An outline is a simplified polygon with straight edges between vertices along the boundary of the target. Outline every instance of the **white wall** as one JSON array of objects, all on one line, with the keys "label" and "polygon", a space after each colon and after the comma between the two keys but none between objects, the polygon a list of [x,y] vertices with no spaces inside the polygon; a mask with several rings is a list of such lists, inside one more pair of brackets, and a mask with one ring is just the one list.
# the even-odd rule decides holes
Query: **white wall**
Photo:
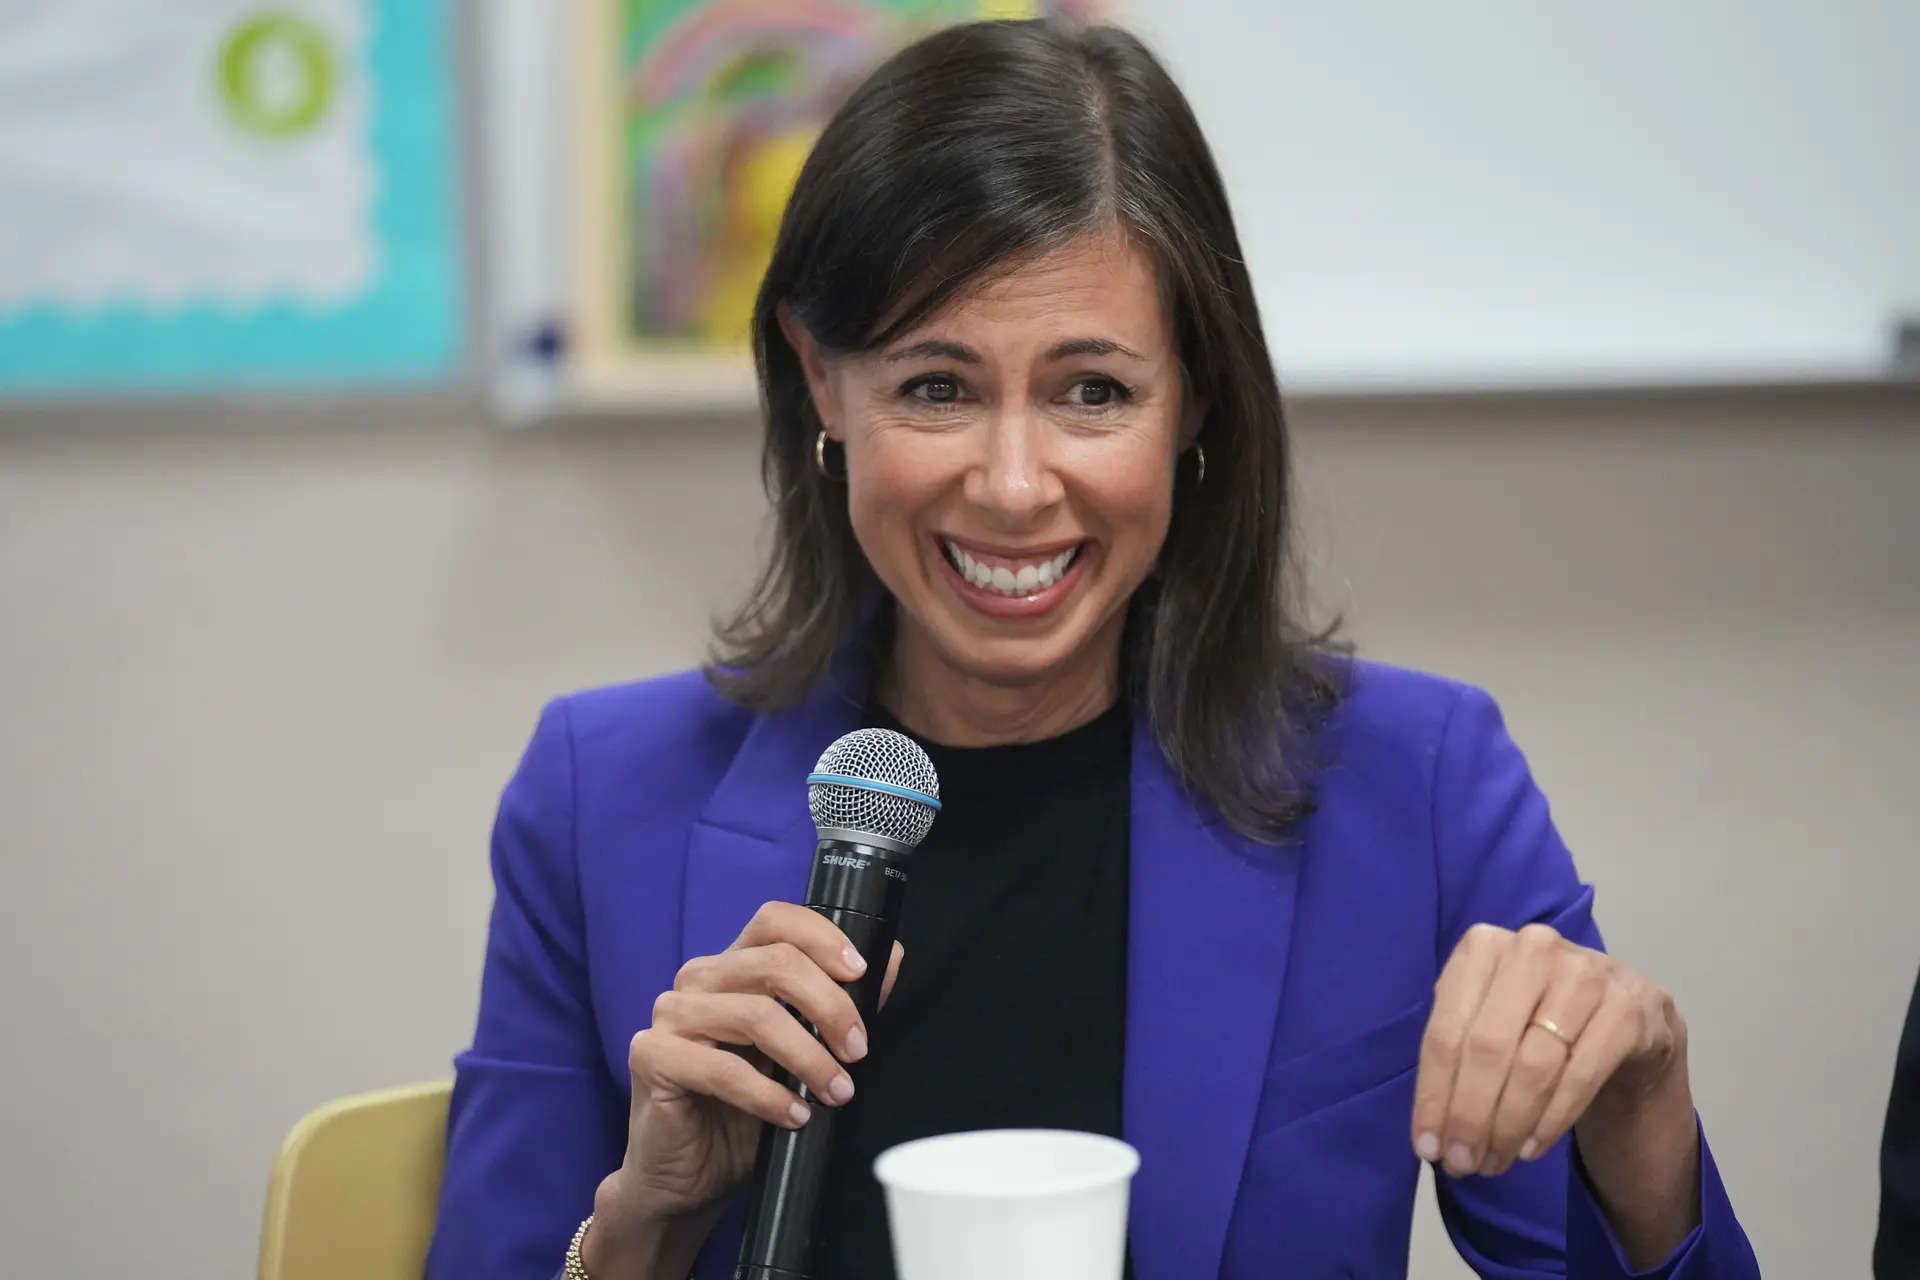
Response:
[{"label": "white wall", "polygon": [[1912,233],[1920,190],[1920,79],[1913,72],[1920,8],[1908,0],[1669,0],[1647,5],[1287,0],[1124,0],[1122,8],[1165,59],[1191,99],[1226,179],[1276,355],[1298,387],[1608,386],[1880,375],[1891,356],[1893,322],[1920,312],[1920,238]]},{"label": "white wall", "polygon": [[[493,801],[546,695],[582,684],[662,671],[697,657],[706,613],[741,584],[759,513],[752,426],[735,420],[668,429],[602,423],[500,436],[441,405],[19,415],[0,424],[0,888],[8,1051],[0,1061],[0,1227],[9,1273],[182,1279],[243,1274],[251,1264],[265,1173],[279,1135],[308,1105],[352,1089],[440,1074],[469,1031],[488,893],[484,844]],[[1676,988],[1694,1029],[1696,1088],[1726,1174],[1771,1275],[1864,1275],[1875,1193],[1874,1156],[1898,1019],[1920,959],[1914,778],[1920,777],[1920,398],[1885,395],[1564,399],[1312,404],[1299,413],[1322,600],[1347,611],[1367,653],[1472,677],[1500,695],[1593,879],[1613,946]],[[1449,1274],[1445,1242],[1423,1221],[1415,1274]]]}]

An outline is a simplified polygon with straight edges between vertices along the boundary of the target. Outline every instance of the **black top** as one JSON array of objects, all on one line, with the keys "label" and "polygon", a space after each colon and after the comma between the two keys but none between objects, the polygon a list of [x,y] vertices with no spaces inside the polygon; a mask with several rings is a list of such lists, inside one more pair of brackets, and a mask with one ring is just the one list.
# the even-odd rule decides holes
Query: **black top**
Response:
[{"label": "black top", "polygon": [[[899,935],[906,952],[895,990],[870,1027],[870,1056],[850,1069],[857,1091],[839,1127],[840,1153],[823,1215],[820,1280],[894,1280],[883,1195],[871,1168],[884,1149],[915,1138],[986,1128],[1060,1128],[1121,1135],[1128,895],[1130,728],[1124,700],[1098,718],[1060,737],[1036,743],[965,749],[923,743],[939,775],[943,809],[911,859]],[[869,723],[905,732],[891,717],[876,709]]]},{"label": "black top", "polygon": [[1875,1280],[1903,1280],[1920,1275],[1920,982],[1916,983],[1898,1052],[1881,1151],[1881,1196],[1878,1230],[1873,1259]]}]

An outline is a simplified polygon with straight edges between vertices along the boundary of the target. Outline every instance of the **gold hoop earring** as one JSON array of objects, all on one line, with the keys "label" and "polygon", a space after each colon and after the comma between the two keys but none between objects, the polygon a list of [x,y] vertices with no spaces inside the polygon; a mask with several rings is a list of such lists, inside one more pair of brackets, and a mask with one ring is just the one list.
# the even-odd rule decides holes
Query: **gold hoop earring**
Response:
[{"label": "gold hoop earring", "polygon": [[1197,465],[1197,471],[1194,488],[1203,487],[1206,476],[1206,458],[1203,446],[1196,444],[1194,449]]},{"label": "gold hoop earring", "polygon": [[817,472],[830,481],[834,478],[828,472],[825,456],[825,451],[828,438],[824,428],[818,432],[814,449],[814,456]]}]

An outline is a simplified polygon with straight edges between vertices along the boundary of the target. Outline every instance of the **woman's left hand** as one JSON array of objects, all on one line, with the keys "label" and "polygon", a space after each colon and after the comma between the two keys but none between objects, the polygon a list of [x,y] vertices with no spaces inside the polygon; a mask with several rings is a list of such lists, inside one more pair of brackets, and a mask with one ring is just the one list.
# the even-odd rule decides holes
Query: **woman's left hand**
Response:
[{"label": "woman's left hand", "polygon": [[1666,990],[1604,953],[1570,942],[1547,924],[1530,924],[1517,931],[1479,923],[1466,932],[1437,981],[1433,1006],[1421,1048],[1412,1129],[1415,1149],[1425,1161],[1442,1161],[1451,1175],[1497,1175],[1546,1151],[1590,1111],[1598,1115],[1636,1117],[1669,1098],[1687,1098],[1685,1114],[1671,1119],[1686,1130],[1673,1138],[1694,1144],[1690,1095],[1684,1083],[1686,1028]]}]

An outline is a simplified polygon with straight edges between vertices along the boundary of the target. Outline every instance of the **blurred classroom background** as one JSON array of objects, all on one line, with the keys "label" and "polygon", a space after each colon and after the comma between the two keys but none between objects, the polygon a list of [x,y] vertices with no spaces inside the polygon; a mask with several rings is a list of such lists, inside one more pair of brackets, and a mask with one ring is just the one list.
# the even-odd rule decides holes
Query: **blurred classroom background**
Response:
[{"label": "blurred classroom background", "polygon": [[[0,1238],[18,1275],[234,1276],[252,1267],[266,1173],[280,1135],[309,1106],[356,1089],[443,1075],[470,1033],[489,897],[486,846],[494,801],[546,697],[697,662],[709,616],[745,586],[762,526],[753,391],[734,339],[790,175],[836,91],[913,29],[983,11],[974,3],[340,0],[0,1],[0,812],[8,1052],[0,1066]],[[1477,681],[1499,697],[1598,896],[1611,946],[1674,989],[1692,1028],[1696,1091],[1727,1182],[1769,1275],[1866,1275],[1891,1054],[1920,957],[1920,734],[1920,78],[1920,10],[1902,0],[1599,7],[1138,0],[1104,8],[1159,48],[1195,103],[1227,175],[1300,441],[1303,528],[1320,609],[1344,615],[1364,654]],[[1423,1199],[1412,1275],[1465,1274]]]}]

